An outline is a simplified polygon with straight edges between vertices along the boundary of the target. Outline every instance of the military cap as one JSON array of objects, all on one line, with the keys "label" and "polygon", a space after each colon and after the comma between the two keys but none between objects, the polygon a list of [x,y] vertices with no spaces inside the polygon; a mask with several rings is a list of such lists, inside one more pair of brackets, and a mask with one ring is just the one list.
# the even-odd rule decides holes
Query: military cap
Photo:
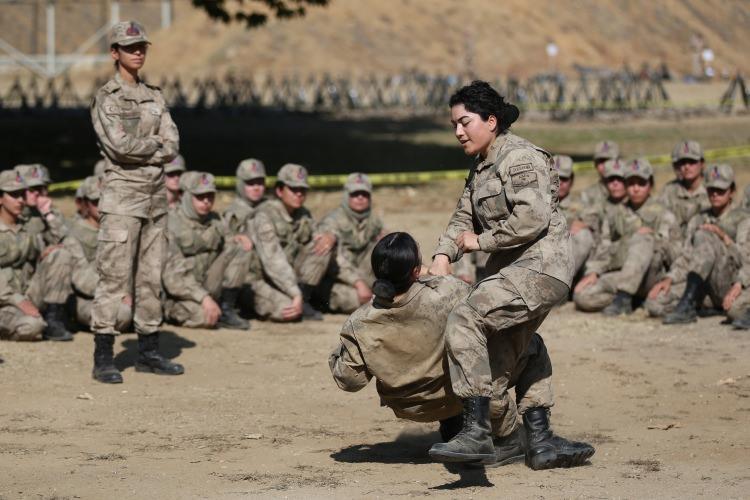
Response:
[{"label": "military cap", "polygon": [[186,172],[186,164],[184,158],[178,154],[173,160],[168,163],[164,165],[164,169],[165,173],[182,172]]},{"label": "military cap", "polygon": [[95,165],[94,167],[93,174],[95,176],[100,176],[104,175],[106,166],[106,162],[104,159],[100,159]]},{"label": "military cap", "polygon": [[344,186],[346,193],[351,194],[357,192],[363,191],[368,193],[372,193],[372,183],[367,175],[363,173],[351,173],[347,178],[347,180]]},{"label": "military cap", "polygon": [[146,34],[144,27],[139,23],[135,21],[122,21],[124,22],[119,22],[112,26],[109,33],[109,42],[110,46],[114,45],[127,46],[139,43],[150,43]]},{"label": "military cap", "polygon": [[624,178],[626,169],[624,164],[621,160],[617,159],[609,159],[604,164],[604,178],[613,177],[620,177]]},{"label": "military cap", "polygon": [[15,192],[25,190],[27,186],[21,174],[17,170],[14,169],[10,170],[5,170],[0,172],[0,191],[5,192]]},{"label": "military cap", "polygon": [[308,179],[308,173],[305,167],[295,164],[287,163],[281,167],[277,175],[277,181],[290,187],[305,188],[309,188]]},{"label": "military cap", "polygon": [[14,168],[23,178],[28,187],[46,186],[51,183],[49,173],[46,167],[40,164],[20,164]]},{"label": "military cap", "polygon": [[735,178],[734,172],[731,166],[727,164],[717,164],[709,166],[704,175],[705,177],[705,188],[716,188],[724,190],[730,188],[734,182]]},{"label": "military cap", "polygon": [[672,151],[671,158],[673,164],[679,162],[680,160],[687,159],[698,161],[703,160],[703,151],[701,146],[697,141],[685,140],[676,144]]},{"label": "military cap", "polygon": [[98,201],[101,195],[101,178],[97,176],[89,176],[82,182],[79,188],[80,190],[81,198],[85,198],[94,201]]},{"label": "military cap", "polygon": [[183,178],[185,178],[184,186],[184,190],[194,195],[209,193],[214,193],[217,191],[215,183],[215,178],[212,174],[205,172],[189,172],[180,180],[181,187],[183,187]]},{"label": "military cap", "polygon": [[265,167],[262,161],[252,158],[241,160],[236,170],[236,177],[243,181],[247,181],[255,179],[266,178],[266,172]]},{"label": "military cap", "polygon": [[639,177],[643,179],[648,180],[652,178],[654,173],[653,167],[646,158],[636,158],[627,162],[624,177],[627,179],[631,177]]},{"label": "military cap", "polygon": [[572,177],[573,173],[573,161],[570,156],[562,155],[557,155],[553,156],[553,165],[558,171],[558,176],[562,178],[568,178]]},{"label": "military cap", "polygon": [[594,152],[594,161],[601,160],[605,160],[614,159],[618,158],[620,153],[618,144],[612,141],[605,140],[600,142],[596,144]]}]

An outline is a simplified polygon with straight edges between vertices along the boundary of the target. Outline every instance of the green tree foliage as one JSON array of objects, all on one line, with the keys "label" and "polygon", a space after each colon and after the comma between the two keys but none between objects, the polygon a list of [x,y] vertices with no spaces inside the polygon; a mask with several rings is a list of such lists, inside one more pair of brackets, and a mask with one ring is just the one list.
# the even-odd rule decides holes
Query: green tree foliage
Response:
[{"label": "green tree foliage", "polygon": [[308,6],[326,6],[330,0],[191,0],[194,6],[203,10],[213,19],[226,23],[237,22],[244,23],[248,29],[263,25],[271,15],[281,19],[288,19],[305,16]]}]

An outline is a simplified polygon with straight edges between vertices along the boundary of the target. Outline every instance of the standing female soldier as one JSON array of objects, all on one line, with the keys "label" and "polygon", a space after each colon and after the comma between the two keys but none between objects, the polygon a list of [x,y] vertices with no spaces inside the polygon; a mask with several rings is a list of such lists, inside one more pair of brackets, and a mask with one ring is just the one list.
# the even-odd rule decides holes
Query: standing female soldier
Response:
[{"label": "standing female soldier", "polygon": [[99,89],[92,104],[91,115],[99,146],[106,160],[104,186],[99,205],[101,215],[97,251],[97,268],[100,278],[96,289],[92,313],[92,330],[95,334],[95,345],[93,378],[106,383],[122,383],[122,377],[113,362],[113,348],[119,304],[133,297],[135,331],[138,335],[139,354],[135,370],[175,375],[183,373],[183,367],[167,360],[158,353],[158,329],[163,319],[160,299],[161,275],[166,244],[166,225],[167,201],[163,165],[176,157],[179,143],[178,132],[158,88],[142,82],[137,74],[144,63],[149,42],[143,27],[135,21],[117,23],[110,32],[110,47],[116,70],[116,76]]},{"label": "standing female soldier", "polygon": [[[451,262],[455,262],[466,252],[481,250],[491,254],[487,264],[489,277],[479,282],[468,295],[454,306],[447,321],[446,342],[453,392],[462,399],[464,420],[462,431],[448,443],[438,443],[431,448],[430,455],[438,461],[486,462],[494,460],[489,418],[490,395],[507,393],[510,377],[536,331],[552,308],[567,298],[573,274],[572,250],[564,217],[557,211],[559,178],[548,153],[507,130],[518,117],[518,108],[509,104],[486,82],[476,81],[458,90],[450,99],[451,117],[456,136],[466,153],[477,157],[457,207],[436,249],[430,272],[436,275],[448,275]],[[581,464],[593,454],[593,447],[582,443],[573,443],[552,434],[549,426],[547,409],[531,402],[521,411],[528,436],[526,462],[531,468],[538,469]]]}]

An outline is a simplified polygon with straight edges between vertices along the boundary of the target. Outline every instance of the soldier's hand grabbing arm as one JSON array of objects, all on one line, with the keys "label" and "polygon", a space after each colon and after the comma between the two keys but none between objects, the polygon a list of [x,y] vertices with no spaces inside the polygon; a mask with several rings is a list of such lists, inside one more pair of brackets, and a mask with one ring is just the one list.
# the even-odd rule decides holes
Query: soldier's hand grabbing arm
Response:
[{"label": "soldier's hand grabbing arm", "polygon": [[221,310],[218,305],[210,295],[206,295],[201,302],[201,306],[203,310],[207,325],[214,326],[217,322],[221,314]]},{"label": "soldier's hand grabbing arm", "polygon": [[439,239],[438,245],[435,251],[429,273],[432,275],[447,275],[451,273],[450,263],[458,261],[464,252],[457,246],[457,240],[464,231],[473,231],[471,197],[468,180],[456,208],[446,229]]}]

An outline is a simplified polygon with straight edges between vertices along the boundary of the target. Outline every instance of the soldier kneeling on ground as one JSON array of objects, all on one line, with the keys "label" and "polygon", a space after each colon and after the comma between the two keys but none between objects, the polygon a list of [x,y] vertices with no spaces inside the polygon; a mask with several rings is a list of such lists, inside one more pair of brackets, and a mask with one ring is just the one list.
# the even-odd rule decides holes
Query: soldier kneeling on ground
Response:
[{"label": "soldier kneeling on ground", "polygon": [[327,273],[321,284],[314,292],[316,299],[332,312],[351,313],[362,304],[369,302],[372,297],[372,284],[374,280],[370,259],[374,246],[383,235],[383,224],[379,217],[372,213],[372,183],[367,175],[360,173],[352,173],[348,177],[344,187],[344,199],[340,206],[323,218],[319,226],[320,233],[333,235],[336,243],[335,258],[331,260]]},{"label": "soldier kneeling on ground", "polygon": [[[472,290],[466,283],[452,276],[421,276],[421,258],[417,244],[408,233],[390,233],[377,243],[372,253],[371,263],[376,280],[373,286],[374,299],[352,314],[342,328],[339,344],[329,356],[329,366],[339,388],[349,392],[361,391],[374,376],[382,404],[391,408],[397,417],[419,422],[440,421],[440,432],[443,442],[452,439],[463,427],[462,402],[453,392],[447,370],[444,333],[448,315],[456,303]],[[515,387],[515,400],[505,391],[501,394],[493,394],[490,403],[490,419],[494,449],[494,460],[486,466],[506,465],[546,451],[552,440],[560,440],[547,429],[544,439],[536,439],[530,446],[525,437],[520,415],[531,409],[548,412],[553,403],[551,383],[551,364],[542,338],[535,333],[510,377],[509,387]],[[588,444],[565,442],[590,456],[595,452]]]},{"label": "soldier kneeling on ground", "polygon": [[323,320],[322,314],[310,304],[313,292],[320,283],[329,265],[335,238],[318,233],[312,216],[304,205],[309,187],[307,170],[300,165],[286,164],[278,171],[275,189],[276,197],[263,203],[258,207],[252,220],[251,229],[255,246],[262,268],[262,278],[252,282],[251,307],[260,318],[276,321],[316,320]]},{"label": "soldier kneeling on ground", "polygon": [[[72,275],[71,279],[74,292],[72,296],[74,303],[73,307],[75,320],[81,325],[90,328],[91,324],[91,313],[95,291],[99,280],[99,276],[96,266],[96,256],[100,219],[98,204],[101,193],[101,176],[91,176],[86,178],[79,188],[81,216],[77,218],[71,223],[68,236],[64,239],[64,246],[71,255],[73,260]],[[133,315],[131,294],[126,294],[119,304],[116,316],[116,327],[119,332],[126,332],[130,327]]]},{"label": "soldier kneeling on ground", "polygon": [[162,278],[166,295],[164,309],[167,320],[179,325],[198,328],[212,328],[216,326],[244,330],[249,329],[249,323],[238,315],[234,307],[251,258],[252,244],[246,235],[230,236],[222,219],[213,209],[216,190],[214,176],[208,173],[186,172],[181,182],[184,192],[179,207],[168,214],[168,255]]}]

